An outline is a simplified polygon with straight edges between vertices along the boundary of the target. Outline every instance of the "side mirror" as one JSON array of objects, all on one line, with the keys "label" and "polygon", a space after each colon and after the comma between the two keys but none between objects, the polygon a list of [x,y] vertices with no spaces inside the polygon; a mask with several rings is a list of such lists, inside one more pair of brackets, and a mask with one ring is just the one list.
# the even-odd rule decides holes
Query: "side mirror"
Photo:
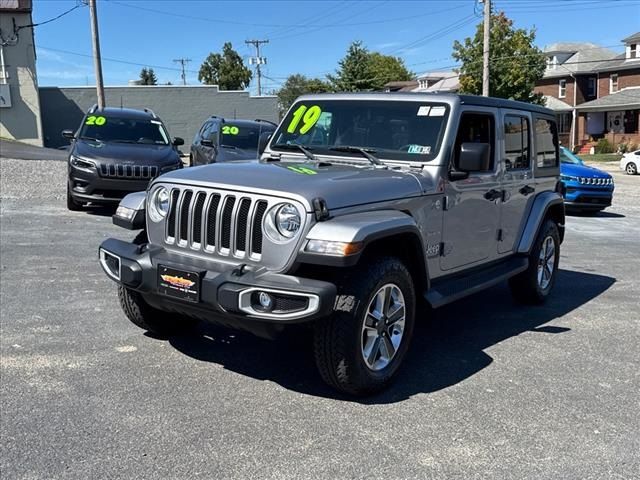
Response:
[{"label": "side mirror", "polygon": [[487,143],[473,143],[467,142],[461,144],[456,167],[459,170],[465,172],[476,172],[489,171],[491,164],[490,158],[491,146]]},{"label": "side mirror", "polygon": [[172,141],[172,145],[177,146],[184,145],[184,139],[180,137],[174,137]]},{"label": "side mirror", "polygon": [[213,147],[213,141],[209,139],[201,139],[200,142],[201,145],[207,147]]},{"label": "side mirror", "polygon": [[261,155],[265,150],[272,136],[272,132],[263,132],[259,138],[258,145],[258,154]]},{"label": "side mirror", "polygon": [[75,135],[73,131],[71,130],[66,129],[61,132],[62,137],[71,140],[75,138]]}]

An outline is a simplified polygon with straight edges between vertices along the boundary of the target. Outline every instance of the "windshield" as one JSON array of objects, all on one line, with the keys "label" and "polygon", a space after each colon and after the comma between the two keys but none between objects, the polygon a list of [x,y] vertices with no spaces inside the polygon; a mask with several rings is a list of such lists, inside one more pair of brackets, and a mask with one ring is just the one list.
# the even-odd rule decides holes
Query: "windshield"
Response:
[{"label": "windshield", "polygon": [[564,148],[560,148],[560,159],[561,163],[566,164],[575,164],[582,165],[583,161],[577,156],[568,150]]},{"label": "windshield", "polygon": [[257,151],[260,135],[266,132],[272,132],[275,127],[264,125],[241,125],[226,123],[221,126],[220,139],[220,146]]},{"label": "windshield", "polygon": [[272,150],[292,150],[277,146],[288,144],[303,145],[312,152],[363,158],[362,154],[355,149],[337,148],[338,147],[355,147],[364,149],[382,159],[423,162],[433,159],[438,154],[449,110],[446,104],[418,101],[362,100],[313,100],[294,104],[277,131],[271,144]]},{"label": "windshield", "polygon": [[85,118],[80,134],[80,138],[85,139],[93,139],[105,142],[135,143],[146,144],[169,145],[168,136],[161,122],[156,120],[121,118],[109,116],[99,116],[91,115]]}]

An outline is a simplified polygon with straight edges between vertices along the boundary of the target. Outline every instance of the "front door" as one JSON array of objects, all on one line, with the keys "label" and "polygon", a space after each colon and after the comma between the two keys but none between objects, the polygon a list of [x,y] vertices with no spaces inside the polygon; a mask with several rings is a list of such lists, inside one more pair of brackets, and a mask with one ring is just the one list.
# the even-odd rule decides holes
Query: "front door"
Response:
[{"label": "front door", "polygon": [[535,196],[535,184],[532,173],[532,157],[531,148],[533,141],[530,115],[526,112],[510,111],[506,112],[502,111],[502,121],[504,134],[500,149],[500,167],[502,179],[501,187],[504,192],[503,200],[501,204],[501,218],[497,249],[500,254],[508,253],[513,251],[525,216],[525,211],[529,208],[529,204]]},{"label": "front door", "polygon": [[451,271],[464,266],[483,263],[496,258],[496,238],[499,222],[499,203],[501,199],[501,191],[496,158],[496,119],[493,110],[474,107],[473,111],[463,111],[460,118],[452,161],[453,169],[456,167],[461,145],[465,143],[485,143],[490,145],[491,162],[488,169],[484,171],[470,172],[467,178],[459,180],[447,180],[445,187],[446,207],[443,217],[443,243],[440,261],[440,266],[443,271]]}]

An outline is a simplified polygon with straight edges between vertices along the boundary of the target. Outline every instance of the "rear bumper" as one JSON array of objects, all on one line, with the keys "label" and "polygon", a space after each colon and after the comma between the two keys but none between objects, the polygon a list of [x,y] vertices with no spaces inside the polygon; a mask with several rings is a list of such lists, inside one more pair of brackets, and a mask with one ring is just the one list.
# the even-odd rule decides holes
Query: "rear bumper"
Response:
[{"label": "rear bumper", "polygon": [[[332,283],[288,275],[276,274],[263,270],[258,271],[242,270],[212,261],[205,264],[200,260],[171,253],[160,247],[145,245],[141,246],[115,239],[106,239],[99,248],[100,263],[106,274],[116,282],[141,293],[146,302],[161,310],[175,312],[240,328],[247,328],[247,322],[286,324],[307,322],[330,315],[335,304],[336,288]],[[198,301],[181,300],[159,292],[158,270],[160,265],[174,269],[198,273],[200,280]],[[279,301],[275,301],[276,309],[260,311],[254,296],[263,291]],[[278,310],[277,305],[289,307]]]}]

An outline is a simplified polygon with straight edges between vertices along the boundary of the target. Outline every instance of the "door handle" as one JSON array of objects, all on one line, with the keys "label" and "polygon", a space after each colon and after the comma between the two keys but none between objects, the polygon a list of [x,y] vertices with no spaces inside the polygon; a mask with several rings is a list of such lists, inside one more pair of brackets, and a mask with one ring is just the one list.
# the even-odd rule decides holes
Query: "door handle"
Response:
[{"label": "door handle", "polygon": [[500,199],[504,196],[503,195],[502,191],[499,190],[491,189],[484,194],[484,198],[490,201],[494,201],[495,200]]},{"label": "door handle", "polygon": [[522,195],[526,196],[534,192],[535,192],[535,188],[528,185],[524,185],[519,191]]}]

